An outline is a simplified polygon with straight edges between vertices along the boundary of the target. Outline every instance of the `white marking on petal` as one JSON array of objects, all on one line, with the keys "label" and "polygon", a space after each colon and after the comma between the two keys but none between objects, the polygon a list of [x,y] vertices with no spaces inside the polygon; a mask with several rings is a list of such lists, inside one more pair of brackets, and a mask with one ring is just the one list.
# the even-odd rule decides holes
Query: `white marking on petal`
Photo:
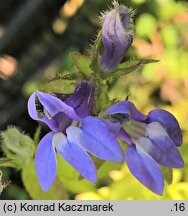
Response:
[{"label": "white marking on petal", "polygon": [[137,140],[135,140],[136,149],[140,152],[146,154],[150,153],[153,149],[153,145],[150,139],[145,137],[142,137]]},{"label": "white marking on petal", "polygon": [[166,131],[159,122],[153,122],[149,124],[148,124],[146,128],[146,134],[147,136],[152,138],[153,139],[154,139],[158,137],[164,136],[168,136],[168,133]]},{"label": "white marking on petal", "polygon": [[57,150],[57,152],[59,148],[60,150],[64,144],[67,143],[67,139],[65,135],[63,133],[59,132],[57,133],[55,133],[52,139],[52,144]]}]

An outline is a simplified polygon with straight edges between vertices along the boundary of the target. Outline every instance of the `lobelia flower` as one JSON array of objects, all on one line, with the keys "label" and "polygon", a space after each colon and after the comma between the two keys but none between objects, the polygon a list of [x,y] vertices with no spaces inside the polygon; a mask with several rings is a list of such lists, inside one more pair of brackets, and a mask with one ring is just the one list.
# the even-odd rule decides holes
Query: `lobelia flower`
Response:
[{"label": "lobelia flower", "polygon": [[180,128],[178,123],[174,116],[170,113],[164,110],[160,109],[156,109],[149,112],[147,116],[138,111],[134,105],[134,104],[129,101],[122,101],[124,102],[119,102],[110,107],[105,113],[109,115],[116,124],[120,124],[121,128],[118,133],[118,135],[116,130],[116,136],[124,141],[128,144],[125,155],[125,159],[128,167],[131,173],[143,184],[149,189],[157,194],[162,195],[163,190],[164,186],[164,180],[160,168],[158,164],[168,167],[173,168],[180,168],[184,166],[183,160],[177,149],[182,143],[182,136]]},{"label": "lobelia flower", "polygon": [[[38,146],[36,151],[35,158],[36,174],[42,188],[45,191],[49,190],[53,183],[56,176],[57,167],[56,151],[84,177],[92,182],[96,182],[96,169],[93,162],[86,151],[87,151],[104,160],[115,161],[123,161],[123,154],[119,144],[116,139],[115,135],[111,133],[106,125],[101,121],[93,118],[89,116],[92,111],[94,99],[94,86],[87,81],[82,81],[77,85],[73,94],[68,94],[68,95],[56,93],[52,95],[38,91],[35,91],[30,97],[28,101],[28,111],[30,116],[35,120],[41,121],[47,124],[51,131],[43,137]],[[98,123],[97,129],[95,125],[95,121],[99,122]],[[84,127],[85,123],[90,127]],[[109,132],[109,136],[105,135]],[[80,128],[80,123],[83,126]]]},{"label": "lobelia flower", "polygon": [[116,67],[121,61],[125,55],[133,41],[134,30],[134,26],[132,18],[133,11],[125,6],[124,5],[120,5],[116,2],[114,2],[114,9],[111,10],[105,13],[102,18],[103,22],[102,27],[102,40],[104,47],[104,52],[101,57],[100,62],[101,68],[105,71],[111,71],[115,69]]}]

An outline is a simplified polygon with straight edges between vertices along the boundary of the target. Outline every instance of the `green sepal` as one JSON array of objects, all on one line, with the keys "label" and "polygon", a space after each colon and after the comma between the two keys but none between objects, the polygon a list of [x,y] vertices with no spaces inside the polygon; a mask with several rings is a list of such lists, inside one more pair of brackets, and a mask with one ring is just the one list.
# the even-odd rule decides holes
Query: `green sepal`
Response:
[{"label": "green sepal", "polygon": [[46,192],[43,191],[38,181],[35,168],[34,162],[33,160],[28,164],[26,165],[22,171],[22,180],[27,191],[31,197],[32,199],[43,200],[64,200],[68,199],[68,196],[62,182],[60,181],[58,177],[55,180],[51,188]]},{"label": "green sepal", "polygon": [[71,55],[72,59],[77,67],[81,73],[82,73],[87,77],[85,78],[89,78],[91,76],[93,72],[90,67],[91,62],[89,57],[88,57],[77,52],[75,52],[71,53]]},{"label": "green sepal", "polygon": [[161,168],[162,173],[165,180],[168,184],[171,184],[173,180],[173,175],[172,168],[168,168],[168,167],[161,166],[160,168]]},{"label": "green sepal", "polygon": [[17,169],[22,168],[33,158],[35,147],[33,140],[27,135],[23,132],[16,128],[11,126],[5,131],[1,132],[2,142],[2,149],[5,155],[8,159],[10,159],[12,160],[7,163],[7,167],[9,164],[9,166],[17,168]]}]

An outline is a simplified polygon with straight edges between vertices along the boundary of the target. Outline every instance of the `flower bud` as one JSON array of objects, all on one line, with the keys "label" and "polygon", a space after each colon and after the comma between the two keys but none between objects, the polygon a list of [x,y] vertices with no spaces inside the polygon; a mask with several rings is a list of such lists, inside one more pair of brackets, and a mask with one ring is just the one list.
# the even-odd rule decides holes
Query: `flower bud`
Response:
[{"label": "flower bud", "polygon": [[103,20],[102,29],[102,38],[104,49],[104,51],[102,55],[100,60],[100,64],[101,68],[105,71],[113,71],[122,60],[131,44],[132,44],[134,31],[134,26],[132,18],[132,16],[134,12],[130,9],[129,10],[126,6],[120,5],[116,2],[114,2],[114,9],[113,9],[109,11],[104,14],[102,20]]}]

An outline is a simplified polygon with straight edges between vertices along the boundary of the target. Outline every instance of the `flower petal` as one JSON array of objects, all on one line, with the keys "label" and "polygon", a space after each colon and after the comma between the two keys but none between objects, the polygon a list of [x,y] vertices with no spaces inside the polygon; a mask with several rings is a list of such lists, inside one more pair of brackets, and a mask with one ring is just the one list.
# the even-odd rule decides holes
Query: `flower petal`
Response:
[{"label": "flower petal", "polygon": [[51,130],[55,132],[60,131],[58,130],[64,131],[66,127],[70,125],[72,121],[68,116],[63,113],[58,113],[55,115],[50,119],[44,116],[45,117],[41,117],[37,115],[36,105],[35,100],[36,96],[36,92],[35,92],[29,97],[28,104],[28,110],[30,117],[36,120],[46,123]]},{"label": "flower petal", "polygon": [[149,124],[148,124],[146,128],[146,135],[148,136],[150,140],[142,138],[138,141],[138,145],[140,146],[149,154],[158,162],[165,166],[173,168],[180,168],[184,166],[184,163],[182,158],[176,147],[166,131],[158,122],[153,122]]},{"label": "flower petal", "polygon": [[52,132],[49,133],[43,137],[38,146],[36,152],[35,157],[35,161],[36,171],[37,177],[41,186],[44,191],[48,191],[49,189],[52,185],[55,179],[56,175],[56,163],[57,165],[56,159],[55,150],[53,146],[52,145],[52,138],[54,133]]},{"label": "flower petal", "polygon": [[124,159],[123,153],[119,144],[115,136],[100,119],[93,117],[85,117],[82,123],[82,129],[72,126],[67,129],[67,135],[68,139],[70,142],[74,142],[76,143],[87,151],[95,155],[95,156],[104,160],[119,162],[123,161]]},{"label": "flower petal", "polygon": [[31,118],[33,118],[35,120],[40,120],[40,119],[37,114],[36,107],[35,99],[36,97],[36,92],[33,92],[31,96],[29,97],[28,102],[28,112]]},{"label": "flower petal", "polygon": [[[117,138],[112,131],[115,130],[115,125],[109,124],[107,124],[111,126],[110,130],[99,118],[89,116],[85,118],[82,123],[82,130],[88,135],[84,138],[86,138],[86,142],[87,144],[87,138],[91,137],[93,140],[93,138],[98,142],[95,142],[96,147],[99,148],[99,145],[103,146],[102,148],[104,148],[105,147],[107,151],[105,151],[103,153],[102,149],[101,150],[100,154],[103,155],[105,161],[105,157],[107,158],[109,158],[110,161],[115,161],[120,162],[124,160],[124,156],[121,148],[119,142],[118,144]],[[106,156],[105,156],[105,152],[106,152]],[[88,146],[88,147],[90,146],[86,144]],[[103,159],[102,156],[101,159]]]},{"label": "flower petal", "polygon": [[133,23],[133,21],[131,16],[131,12],[126,6],[122,5],[119,6],[119,11],[121,19],[122,24],[125,28],[129,26],[130,23],[134,24]]},{"label": "flower petal", "polygon": [[106,111],[105,110],[105,114],[111,115],[121,113],[128,115],[128,117],[139,121],[145,121],[147,117],[147,116],[143,114],[139,111],[136,108],[133,103],[127,100],[126,101],[122,101],[117,103],[112,106]]},{"label": "flower petal", "polygon": [[105,119],[99,118],[97,119],[100,119],[104,124],[105,122],[105,124],[112,133],[116,136],[118,135],[121,128],[121,125],[118,123],[113,123]]},{"label": "flower petal", "polygon": [[131,145],[133,143],[132,140],[132,139],[126,131],[122,128],[121,128],[118,134],[118,138],[122,140],[128,144],[129,145]]},{"label": "flower petal", "polygon": [[[124,20],[126,15],[130,16],[126,7],[116,7],[116,8],[108,12],[104,17],[104,19],[102,27],[102,39],[104,47],[104,52],[101,57],[100,63],[103,70],[114,70],[119,63],[120,63],[131,44],[133,40],[133,35],[129,33],[126,29],[124,25],[125,21],[120,20],[124,13]],[[129,18],[128,21],[130,20]]]},{"label": "flower petal", "polygon": [[125,156],[128,167],[131,173],[145,186],[150,190],[156,193],[157,194],[162,195],[163,190],[164,186],[164,181],[160,168],[156,162],[146,153],[140,152],[136,150],[135,146],[131,145],[133,146],[128,146],[126,152]]},{"label": "flower petal", "polygon": [[93,162],[87,153],[82,149],[74,143],[68,141],[66,137],[63,133],[58,133],[54,135],[53,140],[53,145],[57,147],[56,148],[59,154],[69,163],[84,177],[88,179],[90,181],[95,183],[96,181],[96,170],[95,166]]},{"label": "flower petal", "polygon": [[105,119],[99,118],[101,121],[105,123],[108,128],[116,137],[117,138],[121,139],[122,140],[128,144],[130,145],[132,144],[132,140],[130,136],[128,134],[121,126],[119,123],[113,123]]},{"label": "flower petal", "polygon": [[66,104],[58,98],[49,94],[37,91],[36,92],[36,93],[40,102],[43,106],[48,112],[51,116],[55,116],[57,113],[62,112],[66,114],[68,116],[73,120],[79,121],[80,119],[76,113],[75,113],[74,109]]},{"label": "flower petal", "polygon": [[182,143],[182,135],[180,127],[176,119],[172,114],[167,111],[160,109],[156,109],[150,112],[149,111],[148,118],[149,122],[153,122],[156,121],[160,123],[165,129],[170,137],[174,142],[174,143],[176,146],[180,146]]},{"label": "flower petal", "polygon": [[85,80],[84,80],[80,82],[79,82],[74,92],[70,97],[65,100],[65,103],[73,108],[79,117],[83,118],[90,115],[91,115],[92,109],[93,109],[94,97],[94,86],[89,82]]}]

